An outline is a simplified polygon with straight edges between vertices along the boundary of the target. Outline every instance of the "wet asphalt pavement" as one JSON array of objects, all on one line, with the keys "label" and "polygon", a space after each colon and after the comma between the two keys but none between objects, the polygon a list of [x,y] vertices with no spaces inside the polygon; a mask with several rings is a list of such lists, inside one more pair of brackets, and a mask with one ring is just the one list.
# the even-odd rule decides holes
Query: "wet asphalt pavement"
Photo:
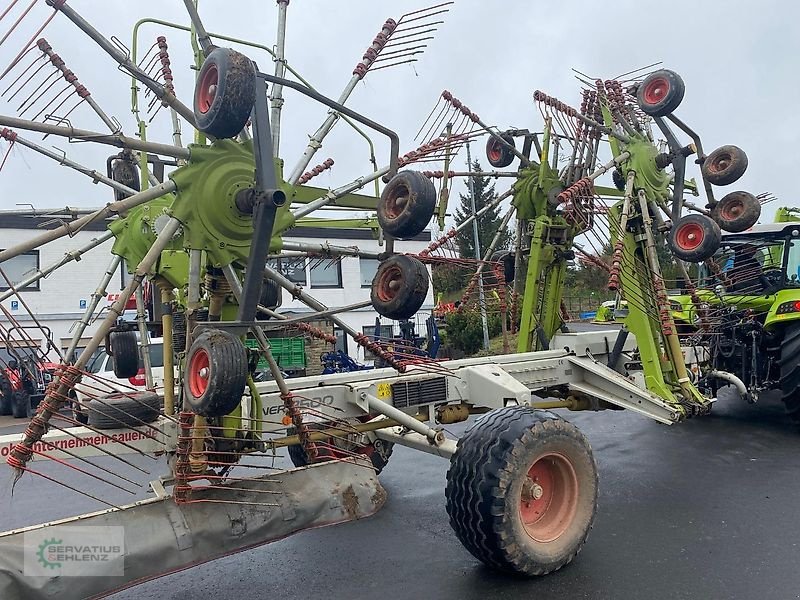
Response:
[{"label": "wet asphalt pavement", "polygon": [[[568,413],[564,415],[579,426],[593,446],[600,473],[599,507],[592,534],[577,560],[558,572],[532,581],[498,574],[482,566],[461,546],[449,528],[444,505],[445,460],[398,447],[381,479],[390,497],[385,507],[376,516],[362,521],[301,533],[284,540],[159,579],[111,596],[115,600],[153,599],[164,600],[296,598],[370,599],[375,598],[459,600],[463,599],[620,598],[740,598],[777,599],[800,598],[800,462],[797,457],[800,435],[788,422],[779,403],[766,400],[754,407],[731,399],[717,404],[712,415],[668,428],[628,412]],[[31,477],[23,478],[12,500],[7,489],[0,500],[8,509],[0,517],[0,530],[97,507]],[[450,428],[456,436],[465,430],[463,425]]]}]

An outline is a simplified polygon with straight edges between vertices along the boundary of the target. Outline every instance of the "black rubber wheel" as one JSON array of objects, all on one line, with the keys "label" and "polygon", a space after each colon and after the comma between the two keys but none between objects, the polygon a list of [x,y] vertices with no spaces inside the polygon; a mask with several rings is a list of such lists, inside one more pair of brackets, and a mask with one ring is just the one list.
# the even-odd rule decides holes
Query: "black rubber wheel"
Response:
[{"label": "black rubber wheel", "polygon": [[674,71],[663,69],[648,75],[637,88],[637,102],[640,108],[645,114],[655,117],[663,117],[669,115],[680,105],[685,93],[685,86],[681,77]]},{"label": "black rubber wheel", "polygon": [[589,442],[575,426],[550,412],[519,406],[496,409],[482,417],[461,437],[447,473],[446,506],[452,528],[463,545],[477,558],[490,567],[503,571],[530,576],[542,575],[557,570],[573,560],[586,541],[596,513],[598,484],[597,469]]},{"label": "black rubber wheel", "polygon": [[186,318],[185,313],[182,307],[177,307],[177,309],[173,311],[172,320],[173,349],[175,353],[181,353],[185,352],[186,346]]},{"label": "black rubber wheel", "polygon": [[227,331],[216,329],[205,329],[193,342],[186,358],[186,371],[184,377],[184,391],[190,406],[195,413],[207,417],[217,417],[227,415],[238,406],[241,402],[248,374],[248,360],[246,348],[240,339]]},{"label": "black rubber wheel", "polygon": [[706,215],[692,214],[683,217],[673,225],[668,238],[668,244],[674,256],[681,260],[689,262],[701,262],[713,255],[719,247],[721,242],[721,233],[719,225]]},{"label": "black rubber wheel", "polygon": [[[280,305],[281,301],[282,288],[280,286],[277,282],[268,278],[263,280],[259,305],[272,310],[276,309]],[[257,310],[256,319],[259,320],[269,320],[271,317]]]},{"label": "black rubber wheel", "polygon": [[[486,150],[487,161],[495,168],[504,168],[509,166],[515,159],[515,155],[510,148],[504,146],[495,136],[491,136],[487,139]],[[509,133],[503,133],[498,136],[513,148],[515,148],[514,138]]]},{"label": "black rubber wheel", "polygon": [[[128,157],[122,156],[113,162],[111,170],[113,180],[126,186],[136,191],[140,191],[140,181],[138,171],[132,157]],[[131,195],[118,190],[114,190],[115,200],[119,201]]]},{"label": "black rubber wheel", "polygon": [[13,389],[9,379],[4,370],[0,370],[0,415],[7,416],[12,414],[13,410]]},{"label": "black rubber wheel", "polygon": [[722,186],[731,184],[738,180],[746,171],[748,164],[748,159],[746,153],[741,149],[733,145],[725,145],[715,150],[705,158],[701,166],[701,171],[706,180],[715,185]]},{"label": "black rubber wheel", "polygon": [[735,191],[726,195],[716,203],[712,210],[712,218],[725,231],[736,233],[744,231],[756,224],[761,214],[761,205],[758,199],[751,193],[744,191]]},{"label": "black rubber wheel", "polygon": [[229,48],[215,48],[205,60],[197,76],[194,97],[194,113],[197,130],[219,139],[232,138],[239,134],[244,128],[251,114],[255,101],[256,70],[252,61],[244,55]]},{"label": "black rubber wheel", "polygon": [[382,316],[397,320],[410,318],[420,309],[426,298],[429,286],[429,279],[428,272],[424,264],[415,258],[403,255],[394,255],[380,263],[371,285],[371,302],[376,311]]},{"label": "black rubber wheel", "polygon": [[436,201],[436,191],[432,182],[420,172],[414,171],[404,171],[396,174],[384,188],[377,206],[377,217],[380,225],[384,232],[397,239],[411,239],[423,231],[430,221],[434,212]]},{"label": "black rubber wheel", "polygon": [[80,422],[87,422],[91,426],[98,429],[118,429],[128,427],[138,427],[154,421],[159,417],[161,410],[161,399],[157,393],[150,391],[139,391],[141,392],[115,393],[86,402],[87,410],[86,421],[78,418]]},{"label": "black rubber wheel", "polygon": [[[341,440],[332,438],[323,443],[316,443],[317,455],[313,461],[309,461],[307,453],[301,445],[292,445],[287,447],[290,460],[295,467],[302,467],[317,463],[346,458],[355,454],[361,454],[369,458],[377,474],[380,474],[387,464],[393,450],[393,444],[379,439],[365,445],[355,445],[351,448],[342,448],[341,452],[337,451],[336,444],[341,444]],[[323,429],[329,425],[315,423],[308,426],[311,431]],[[297,432],[294,427],[287,430],[287,435],[293,435]]]},{"label": "black rubber wheel", "polygon": [[132,377],[138,374],[139,366],[139,348],[136,332],[132,331],[122,331],[120,332],[111,332],[109,336],[109,347],[111,354],[111,358],[112,366],[115,376],[121,379]]},{"label": "black rubber wheel", "polygon": [[12,393],[12,405],[14,418],[28,418],[31,414],[31,400],[30,395],[25,391],[19,390]]},{"label": "black rubber wheel", "polygon": [[781,346],[780,363],[780,385],[782,398],[787,413],[794,423],[800,426],[800,323],[794,323],[786,326]]}]

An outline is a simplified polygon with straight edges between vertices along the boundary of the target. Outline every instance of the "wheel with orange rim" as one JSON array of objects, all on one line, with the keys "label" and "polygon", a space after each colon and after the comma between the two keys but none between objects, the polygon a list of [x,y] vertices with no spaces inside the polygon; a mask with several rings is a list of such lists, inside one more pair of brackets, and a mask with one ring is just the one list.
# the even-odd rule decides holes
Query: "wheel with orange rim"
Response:
[{"label": "wheel with orange rim", "polygon": [[429,178],[417,171],[403,171],[396,174],[385,187],[378,202],[377,211],[378,221],[385,233],[397,239],[412,239],[423,231],[430,221],[434,213],[436,201],[436,190]]},{"label": "wheel with orange rim", "polygon": [[671,70],[663,69],[651,74],[643,80],[637,89],[637,102],[642,111],[649,116],[658,117],[663,117],[672,113],[681,104],[685,91],[684,82],[678,74]]},{"label": "wheel with orange rim", "polygon": [[701,262],[710,257],[717,251],[721,242],[721,233],[719,225],[713,219],[701,214],[691,214],[683,217],[674,224],[668,238],[668,243],[673,255],[681,260],[689,262]]},{"label": "wheel with orange rim", "polygon": [[218,329],[206,329],[193,341],[186,358],[186,368],[184,376],[184,392],[188,402],[194,412],[205,417],[217,417],[227,415],[238,406],[242,398],[248,374],[247,351],[239,338],[226,331]]},{"label": "wheel with orange rim", "polygon": [[725,145],[715,150],[705,157],[701,165],[701,173],[707,181],[714,185],[722,186],[731,184],[738,180],[746,171],[748,164],[748,159],[746,153],[739,147],[732,145]]},{"label": "wheel with orange rim", "polygon": [[235,137],[243,130],[250,116],[255,100],[255,91],[256,71],[253,62],[244,55],[228,48],[216,48],[206,58],[197,76],[194,95],[194,112],[196,128],[202,132],[220,139]]},{"label": "wheel with orange rim", "polygon": [[426,298],[429,287],[429,277],[425,265],[415,258],[404,255],[394,255],[380,263],[371,286],[371,302],[376,311],[382,316],[392,319],[409,319],[420,309]]},{"label": "wheel with orange rim", "polygon": [[447,475],[447,511],[456,536],[474,556],[492,568],[529,576],[543,575],[561,568],[573,560],[585,543],[594,519],[597,499],[597,471],[590,445],[575,426],[551,413],[515,405],[493,411],[476,422],[460,440]]},{"label": "wheel with orange rim", "polygon": [[735,191],[726,195],[713,206],[711,215],[715,222],[725,231],[736,233],[744,231],[755,225],[761,215],[761,205],[758,199],[751,193],[744,191]]},{"label": "wheel with orange rim", "polygon": [[502,143],[496,136],[490,136],[487,141],[486,148],[486,154],[488,162],[495,168],[503,168],[507,167],[513,162],[515,155],[512,150],[515,146],[514,139],[509,133],[503,133],[498,136],[512,148],[510,148]]}]

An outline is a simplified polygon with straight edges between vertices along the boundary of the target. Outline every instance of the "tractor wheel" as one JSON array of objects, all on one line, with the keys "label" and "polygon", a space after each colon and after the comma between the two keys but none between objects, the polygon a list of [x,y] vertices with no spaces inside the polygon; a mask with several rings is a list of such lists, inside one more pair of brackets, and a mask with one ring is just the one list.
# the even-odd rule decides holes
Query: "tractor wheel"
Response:
[{"label": "tractor wheel", "polygon": [[205,60],[197,77],[194,98],[194,113],[197,130],[219,139],[233,138],[243,130],[251,114],[255,101],[256,70],[252,61],[244,55],[229,48],[215,48]]},{"label": "tractor wheel", "polygon": [[668,240],[671,251],[678,259],[689,262],[701,262],[713,255],[719,247],[721,242],[721,232],[718,224],[705,215],[692,214],[683,217],[672,227]]},{"label": "tractor wheel", "polygon": [[117,378],[123,379],[135,376],[138,372],[139,368],[139,347],[136,332],[132,331],[123,331],[121,332],[112,332],[109,336],[109,346],[111,353],[111,360],[114,373]]},{"label": "tractor wheel", "polygon": [[794,323],[786,327],[783,340],[781,344],[780,367],[780,383],[782,398],[787,412],[793,422],[800,426],[800,323]]},{"label": "tractor wheel", "polygon": [[746,153],[735,145],[725,145],[715,150],[705,158],[701,166],[701,171],[704,177],[712,184],[722,186],[731,184],[738,180],[746,171],[748,164],[748,159]]},{"label": "tractor wheel", "polygon": [[13,389],[7,374],[2,370],[0,370],[0,415],[7,416],[12,414],[13,410]]},{"label": "tractor wheel", "polygon": [[541,575],[557,570],[574,559],[587,539],[596,512],[598,479],[596,466],[589,443],[575,426],[551,413],[520,406],[496,409],[476,422],[460,440],[447,474],[446,505],[451,525],[460,541],[477,558],[490,567],[503,571],[530,576]]},{"label": "tractor wheel", "polygon": [[248,362],[246,349],[239,338],[226,331],[217,329],[205,329],[193,342],[186,358],[186,372],[184,378],[184,390],[190,406],[196,414],[207,417],[217,417],[227,415],[240,404],[248,375]]},{"label": "tractor wheel", "polygon": [[432,182],[420,172],[414,171],[403,171],[395,175],[384,188],[377,207],[377,217],[381,227],[386,233],[397,239],[411,239],[423,231],[430,221],[434,212],[436,200],[436,191]]},{"label": "tractor wheel", "polygon": [[761,215],[761,204],[753,194],[745,191],[736,191],[725,195],[712,209],[712,218],[725,231],[736,233],[744,231],[755,225]]},{"label": "tractor wheel", "polygon": [[[157,393],[150,391],[142,391],[138,392],[118,392],[87,402],[86,423],[97,429],[118,429],[128,427],[138,427],[156,420],[160,414],[161,400]],[[79,421],[84,422],[82,418],[78,418]]]},{"label": "tractor wheel", "polygon": [[646,77],[637,90],[637,101],[639,106],[644,113],[653,117],[663,117],[672,113],[681,104],[685,91],[685,84],[679,75],[673,71],[664,69],[655,72]]},{"label": "tractor wheel", "polygon": [[31,399],[29,394],[23,390],[18,390],[13,393],[12,398],[12,409],[14,418],[28,418],[31,413]]},{"label": "tractor wheel", "polygon": [[[488,162],[495,168],[504,168],[509,166],[515,159],[515,155],[510,148],[505,147],[495,136],[490,136],[487,141],[486,148],[486,154]],[[503,132],[499,137],[513,148],[515,148],[514,138],[509,134]]]},{"label": "tractor wheel", "polygon": [[[369,458],[377,474],[380,474],[387,464],[392,453],[393,444],[379,439],[367,444],[353,443],[344,438],[331,438],[322,443],[316,443],[317,455],[311,462],[304,448],[300,445],[292,445],[287,447],[290,460],[295,467],[302,467],[317,463],[346,458],[355,454],[363,455]],[[309,425],[311,431],[323,429],[334,424],[324,424],[317,423]],[[297,432],[294,427],[287,430],[287,435],[293,435]]]},{"label": "tractor wheel", "polygon": [[424,264],[415,258],[403,255],[394,255],[380,263],[371,286],[371,302],[376,311],[382,316],[397,320],[411,318],[421,307],[427,295],[429,286],[429,278],[427,270]]}]

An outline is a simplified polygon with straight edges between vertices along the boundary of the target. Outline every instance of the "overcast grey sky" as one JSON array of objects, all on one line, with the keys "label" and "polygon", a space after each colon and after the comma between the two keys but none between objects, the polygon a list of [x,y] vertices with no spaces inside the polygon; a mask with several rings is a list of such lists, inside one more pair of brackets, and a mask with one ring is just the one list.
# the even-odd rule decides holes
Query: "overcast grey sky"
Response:
[{"label": "overcast grey sky", "polygon": [[[766,207],[762,220],[770,219],[777,205],[796,205],[795,184],[799,121],[798,117],[800,36],[796,33],[800,4],[784,1],[614,1],[458,0],[418,64],[371,73],[355,92],[349,105],[399,132],[403,153],[419,145],[412,138],[443,90],[448,89],[490,124],[541,129],[541,118],[531,98],[536,88],[578,105],[578,87],[570,68],[604,79],[659,60],[682,75],[688,89],[677,114],[698,130],[708,151],[722,144],[737,144],[748,153],[751,167],[735,187],[755,192],[772,191],[780,200]],[[287,59],[320,91],[336,99],[349,78],[353,68],[385,19],[427,6],[424,0],[377,1],[373,0],[291,0],[288,19]],[[62,206],[96,206],[111,199],[110,191],[27,149],[15,148],[0,175],[0,209],[13,209],[17,203],[29,203],[39,208]],[[130,82],[104,53],[60,14],[43,34],[103,107],[121,121],[128,135],[135,133],[130,108]],[[139,0],[135,2],[71,0],[69,4],[106,35],[130,44],[133,24],[143,16],[188,23],[180,0]],[[276,4],[268,0],[200,0],[200,12],[209,30],[272,45],[275,38]],[[369,170],[366,144],[340,123],[317,155],[313,165],[330,156],[337,160],[334,169],[315,180],[316,185],[336,187]],[[287,90],[281,152],[290,170],[327,111]],[[190,106],[193,86],[187,35],[148,24],[141,29],[140,46],[147,47],[163,32],[169,40],[178,97]],[[103,170],[106,156],[117,150],[90,144],[68,144],[66,140],[21,133],[36,141],[65,149],[72,160]],[[0,65],[3,69],[50,11],[41,0],[21,28],[0,47]],[[150,140],[169,141],[169,118],[164,110],[149,129]],[[75,126],[103,131],[102,123],[84,107],[70,118]],[[264,71],[272,72],[272,62],[264,52],[248,52]],[[10,104],[0,98],[0,113],[15,116],[19,97]],[[388,161],[388,143],[376,137],[382,165]],[[0,23],[0,33],[7,31],[9,18]],[[483,159],[483,148],[478,146],[472,153]],[[4,153],[8,143],[0,140],[0,150]],[[0,83],[0,91],[10,83],[8,78]],[[0,0],[1,10],[11,0]]]}]

